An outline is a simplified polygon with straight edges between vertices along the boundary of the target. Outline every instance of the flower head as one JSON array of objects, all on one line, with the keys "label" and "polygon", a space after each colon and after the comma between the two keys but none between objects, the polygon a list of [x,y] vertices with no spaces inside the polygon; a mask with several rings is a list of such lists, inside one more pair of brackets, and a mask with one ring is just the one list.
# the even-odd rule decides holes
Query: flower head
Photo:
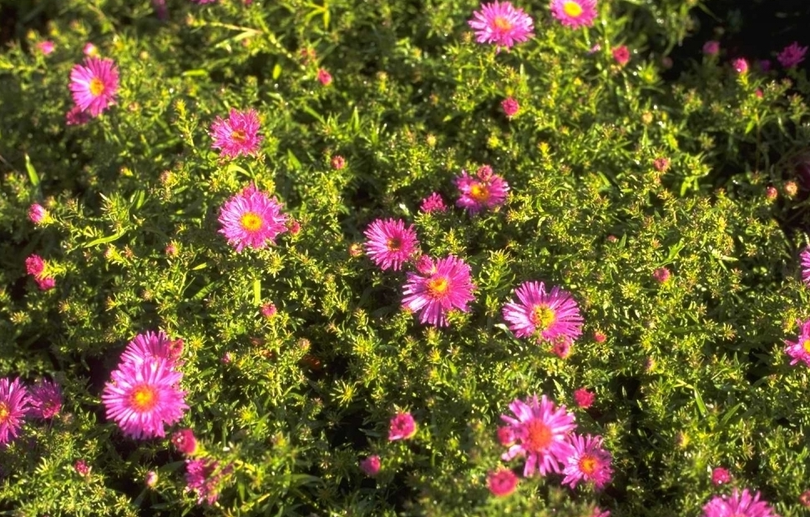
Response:
[{"label": "flower head", "polygon": [[576,427],[574,415],[566,410],[565,406],[556,407],[544,394],[539,402],[536,395],[524,402],[516,398],[509,406],[514,416],[502,415],[501,419],[513,429],[516,441],[501,457],[506,462],[518,456],[525,457],[524,476],[531,476],[537,471],[543,476],[550,472],[560,472],[560,466],[574,451],[568,440],[569,433]]},{"label": "flower head", "polygon": [[162,359],[166,360],[169,365],[175,366],[179,365],[178,361],[183,352],[183,343],[182,339],[172,340],[160,329],[157,333],[150,331],[137,335],[128,343],[127,347],[121,356],[121,360],[136,363],[149,360]]},{"label": "flower head", "polygon": [[494,174],[491,167],[486,165],[479,168],[475,176],[468,175],[466,171],[462,170],[462,175],[454,180],[462,196],[457,200],[456,205],[467,209],[470,214],[475,214],[484,209],[492,209],[505,203],[509,189],[509,185],[501,176]]},{"label": "flower head", "polygon": [[584,26],[591,27],[597,14],[596,9],[596,0],[552,0],[550,6],[552,14],[562,25],[573,28]]},{"label": "flower head", "polygon": [[65,121],[66,125],[71,126],[78,125],[82,125],[86,123],[92,118],[89,113],[85,112],[79,106],[75,106],[67,112],[65,116]]},{"label": "flower head", "polygon": [[595,400],[595,393],[594,393],[583,387],[578,389],[574,391],[574,398],[577,406],[583,409],[586,409],[591,407]]},{"label": "flower head", "polygon": [[63,401],[61,388],[56,383],[46,380],[42,380],[31,388],[31,409],[30,413],[33,417],[45,420],[49,420],[58,415],[61,409]]},{"label": "flower head", "polygon": [[90,57],[97,56],[99,52],[98,51],[97,47],[91,42],[87,42],[83,47],[83,52],[86,56]]},{"label": "flower head", "polygon": [[154,471],[148,471],[145,476],[144,481],[145,485],[149,488],[154,488],[157,484],[159,478],[158,474]]},{"label": "flower head", "polygon": [[178,386],[183,374],[173,369],[173,365],[164,359],[155,359],[150,361],[134,362],[123,361],[111,375],[112,380],[105,385],[101,399],[106,408],[106,417],[116,422],[125,435],[137,439],[145,439],[165,436],[164,424],[172,425],[181,419],[188,408],[185,402],[185,393]]},{"label": "flower head", "polygon": [[84,459],[79,459],[74,462],[74,471],[79,475],[83,477],[88,477],[92,469],[87,463]]},{"label": "flower head", "polygon": [[22,385],[18,378],[12,381],[8,378],[0,379],[0,447],[8,444],[12,439],[16,438],[24,420],[30,409],[29,407],[31,402],[27,389]]},{"label": "flower head", "polygon": [[171,441],[172,443],[178,451],[185,455],[194,455],[197,449],[197,441],[192,429],[183,429],[173,433],[171,436]]},{"label": "flower head", "polygon": [[37,43],[36,48],[44,55],[48,55],[54,51],[55,47],[53,41],[46,40]]},{"label": "flower head", "polygon": [[583,437],[572,432],[570,440],[573,450],[565,461],[564,471],[565,477],[562,482],[574,489],[581,481],[592,482],[597,490],[603,488],[612,478],[612,455],[602,448],[602,438],[598,436],[594,437],[590,435]]},{"label": "flower head", "polygon": [[787,340],[783,341],[786,344],[785,351],[791,358],[790,364],[794,365],[802,361],[806,366],[810,366],[810,320],[804,321],[798,320],[797,323],[800,327],[800,334],[795,342]]},{"label": "flower head", "polygon": [[96,117],[114,103],[119,85],[119,76],[117,67],[112,59],[103,59],[95,57],[89,57],[84,59],[84,64],[76,64],[70,72],[70,88],[75,104],[83,111],[87,111],[92,117]]},{"label": "flower head", "polygon": [[802,281],[808,286],[810,286],[810,246],[806,246],[800,255],[801,265]]},{"label": "flower head", "polygon": [[453,308],[468,312],[467,304],[475,299],[472,293],[474,286],[471,281],[470,268],[464,261],[453,256],[449,256],[432,262],[429,258],[430,265],[424,264],[418,274],[408,273],[404,290],[403,307],[413,312],[420,313],[420,322],[438,326],[447,326],[446,315]]},{"label": "flower head", "polygon": [[767,59],[763,60],[759,60],[758,63],[760,70],[765,73],[770,71],[772,66],[771,61]]},{"label": "flower head", "polygon": [[326,70],[322,68],[320,68],[317,73],[317,80],[324,86],[329,86],[332,82],[332,77],[330,73]]},{"label": "flower head", "polygon": [[503,446],[508,447],[515,443],[515,434],[514,429],[510,426],[503,426],[498,428],[497,432],[497,436],[499,444]]},{"label": "flower head", "polygon": [[731,477],[730,472],[726,469],[722,467],[715,467],[712,471],[711,479],[713,484],[717,486],[731,482]]},{"label": "flower head", "polygon": [[653,277],[656,281],[660,283],[664,283],[668,281],[671,275],[670,271],[665,267],[661,267],[656,269],[655,269],[653,273]]},{"label": "flower head", "polygon": [[501,468],[495,471],[490,471],[487,476],[487,485],[491,493],[497,497],[504,497],[512,494],[515,490],[519,480],[516,474],[511,469]]},{"label": "flower head", "polygon": [[499,51],[501,47],[509,49],[515,44],[528,40],[533,34],[533,20],[521,9],[513,7],[510,2],[501,2],[497,0],[491,3],[482,4],[480,11],[474,11],[472,19],[468,21],[469,26],[474,30],[477,42],[482,44],[489,43],[497,46]]},{"label": "flower head", "polygon": [[340,155],[337,155],[333,156],[330,163],[333,169],[338,170],[342,170],[345,166],[346,161],[344,157]]},{"label": "flower head", "polygon": [[228,199],[223,206],[218,220],[221,226],[219,232],[227,238],[230,245],[239,253],[246,247],[257,249],[264,249],[269,243],[274,243],[277,236],[287,230],[286,223],[287,216],[281,212],[281,206],[275,197],[272,197],[250,185],[241,192]]},{"label": "flower head", "polygon": [[704,43],[702,50],[704,54],[711,56],[718,54],[720,49],[720,43],[715,40],[709,40]]},{"label": "flower head", "polygon": [[622,66],[626,65],[630,58],[630,53],[628,47],[624,45],[622,45],[612,50],[612,54],[614,59],[618,64]]},{"label": "flower head", "polygon": [[269,302],[261,306],[260,312],[265,318],[270,319],[277,314],[277,308],[273,302]]},{"label": "flower head", "polygon": [[46,221],[49,215],[47,210],[41,205],[37,203],[33,203],[29,208],[28,212],[28,216],[29,220],[35,224],[39,225]]},{"label": "flower head", "polygon": [[416,432],[416,423],[413,417],[408,411],[404,413],[398,413],[390,419],[389,428],[388,440],[392,441],[408,439],[412,438]]},{"label": "flower head", "polygon": [[515,291],[518,301],[505,304],[502,313],[504,318],[510,325],[510,329],[519,338],[526,338],[533,337],[550,341],[562,336],[569,337],[572,341],[580,336],[583,321],[577,304],[570,294],[554,285],[548,293],[543,282],[528,281],[521,284]]},{"label": "flower head", "polygon": [[217,116],[210,128],[210,134],[213,139],[212,148],[220,150],[221,156],[228,158],[234,158],[240,155],[251,155],[256,153],[263,138],[259,133],[260,123],[257,112],[252,109],[241,111],[231,108],[227,121]]},{"label": "flower head", "polygon": [[777,59],[784,68],[792,68],[804,61],[808,48],[809,47],[800,47],[798,42],[793,42],[791,45],[787,46],[777,55]]},{"label": "flower head", "polygon": [[367,475],[371,477],[375,476],[379,473],[381,466],[381,461],[379,455],[371,455],[366,458],[360,462],[360,467],[363,472]]},{"label": "flower head", "polygon": [[736,72],[742,75],[746,74],[749,68],[748,61],[743,58],[738,58],[732,61],[732,66]]},{"label": "flower head", "polygon": [[731,497],[725,496],[714,496],[703,508],[703,517],[777,517],[768,503],[760,500],[760,492],[749,493],[748,489],[743,489],[742,492],[735,488],[732,493]]},{"label": "flower head", "polygon": [[514,117],[518,113],[520,106],[517,100],[512,97],[508,97],[501,102],[501,106],[503,110],[505,115],[510,119]]},{"label": "flower head", "polygon": [[430,195],[423,199],[420,205],[420,211],[424,213],[441,212],[446,212],[447,207],[441,195],[436,192],[432,192]]},{"label": "flower head", "polygon": [[670,162],[668,158],[662,157],[658,157],[653,161],[653,165],[655,169],[659,172],[666,172],[669,168]]},{"label": "flower head", "polygon": [[221,487],[221,483],[223,476],[230,474],[232,470],[232,464],[220,469],[218,461],[208,458],[201,459],[186,460],[186,475],[187,491],[194,491],[197,497],[197,503],[202,505],[203,501],[209,505],[213,505],[218,498]]},{"label": "flower head", "polygon": [[406,227],[405,222],[399,219],[377,219],[370,224],[364,233],[366,238],[365,249],[366,253],[375,264],[383,270],[391,269],[397,271],[401,269],[403,263],[408,262],[419,249],[419,242],[414,227],[410,225]]},{"label": "flower head", "polygon": [[26,258],[25,262],[26,268],[26,273],[33,276],[37,277],[41,277],[45,270],[45,262],[38,254],[33,254]]}]

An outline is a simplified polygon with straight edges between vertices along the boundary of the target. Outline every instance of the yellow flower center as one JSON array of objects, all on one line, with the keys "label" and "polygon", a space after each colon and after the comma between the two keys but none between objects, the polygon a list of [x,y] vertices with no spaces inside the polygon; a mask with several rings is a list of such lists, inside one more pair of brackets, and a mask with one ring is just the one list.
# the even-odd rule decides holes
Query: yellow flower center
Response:
[{"label": "yellow flower center", "polygon": [[10,413],[8,406],[5,402],[0,402],[0,424],[4,423],[8,420]]},{"label": "yellow flower center", "polygon": [[574,1],[568,1],[564,3],[563,8],[564,13],[569,16],[575,18],[579,17],[582,14],[583,10],[581,6],[578,2]]},{"label": "yellow flower center", "polygon": [[387,240],[386,246],[389,251],[399,251],[402,247],[402,243],[401,239],[397,238],[392,238]]},{"label": "yellow flower center", "polygon": [[97,97],[101,95],[105,89],[105,85],[99,78],[95,77],[89,82],[89,89],[92,96]]},{"label": "yellow flower center", "polygon": [[810,353],[810,339],[804,339],[806,340],[802,341],[801,345],[803,349],[806,353]]},{"label": "yellow flower center", "polygon": [[262,218],[257,214],[253,212],[247,212],[240,218],[240,223],[243,229],[249,232],[255,232],[261,229],[263,222]]},{"label": "yellow flower center", "polygon": [[505,18],[501,16],[496,16],[493,22],[493,26],[500,31],[507,31],[512,29],[512,24]]},{"label": "yellow flower center", "polygon": [[481,203],[485,202],[489,199],[490,195],[489,188],[485,185],[478,183],[474,183],[470,189],[470,195],[476,202]]},{"label": "yellow flower center", "polygon": [[539,420],[534,419],[527,423],[525,428],[526,432],[526,436],[524,440],[523,447],[529,452],[539,452],[544,450],[552,443],[552,432],[548,425]]},{"label": "yellow flower center", "polygon": [[585,455],[579,460],[578,464],[580,471],[589,476],[593,475],[596,470],[598,466],[598,462],[596,458],[591,455]]},{"label": "yellow flower center", "polygon": [[428,280],[427,285],[427,289],[430,296],[434,298],[440,298],[445,294],[449,287],[449,280],[445,277],[441,277]]},{"label": "yellow flower center", "polygon": [[247,136],[244,130],[234,130],[231,134],[231,139],[238,143],[243,143],[247,140]]},{"label": "yellow flower center", "polygon": [[156,391],[152,386],[146,385],[142,385],[135,388],[130,395],[130,403],[134,410],[138,412],[146,412],[152,410],[156,405],[158,401],[158,397]]},{"label": "yellow flower center", "polygon": [[556,315],[553,309],[543,304],[534,306],[531,317],[532,321],[540,332],[549,328],[556,320]]}]

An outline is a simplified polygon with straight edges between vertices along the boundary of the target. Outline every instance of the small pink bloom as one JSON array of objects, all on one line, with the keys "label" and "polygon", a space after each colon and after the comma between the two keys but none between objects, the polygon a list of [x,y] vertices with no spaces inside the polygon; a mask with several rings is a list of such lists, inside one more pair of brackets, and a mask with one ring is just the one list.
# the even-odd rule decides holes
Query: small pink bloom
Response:
[{"label": "small pink bloom", "polygon": [[194,455],[197,449],[197,443],[195,435],[191,429],[184,429],[172,433],[171,440],[172,443],[178,451],[185,455]]},{"label": "small pink bloom", "polygon": [[743,58],[739,58],[732,61],[732,66],[736,72],[742,75],[746,74],[749,68],[748,61]]},{"label": "small pink bloom", "polygon": [[88,112],[84,111],[79,106],[75,106],[67,112],[65,117],[66,125],[70,126],[81,125],[85,124],[92,118]]},{"label": "small pink bloom", "polygon": [[484,165],[477,170],[475,176],[468,175],[466,171],[462,170],[462,175],[454,180],[461,195],[455,205],[467,209],[470,214],[474,215],[483,210],[491,210],[505,203],[508,195],[509,185],[500,175],[494,174],[490,166]]},{"label": "small pink bloom", "polygon": [[577,406],[583,409],[586,409],[591,407],[595,400],[595,393],[592,392],[583,387],[575,390],[574,394],[574,398]]},{"label": "small pink bloom", "polygon": [[144,482],[148,488],[153,488],[156,486],[159,479],[158,474],[154,471],[150,471],[146,474]]},{"label": "small pink bloom", "polygon": [[661,267],[656,269],[655,269],[653,273],[653,277],[656,281],[660,283],[664,283],[668,281],[671,275],[669,270],[665,267]]},{"label": "small pink bloom", "polygon": [[36,48],[44,55],[48,55],[54,51],[55,47],[54,42],[47,40],[46,41],[42,41],[36,44]]},{"label": "small pink bloom", "polygon": [[265,303],[261,308],[261,313],[265,318],[269,319],[273,317],[277,314],[277,310],[276,306],[272,303]]},{"label": "small pink bloom", "polygon": [[441,212],[446,212],[447,208],[441,195],[436,192],[433,192],[427,197],[422,200],[420,207],[420,211],[424,213]]},{"label": "small pink bloom", "polygon": [[597,14],[596,8],[597,0],[551,0],[550,9],[554,17],[564,26],[572,28],[592,26]]},{"label": "small pink bloom", "polygon": [[713,56],[719,53],[720,47],[720,42],[713,40],[709,40],[704,43],[703,48],[703,53],[707,55]]},{"label": "small pink bloom", "polygon": [[519,481],[518,477],[511,469],[502,468],[495,471],[490,471],[487,476],[487,485],[491,493],[497,497],[505,497],[513,493],[515,490]]},{"label": "small pink bloom", "polygon": [[655,169],[660,172],[665,172],[669,169],[670,162],[667,158],[663,157],[659,157],[654,160],[653,164]]},{"label": "small pink bloom", "polygon": [[55,287],[56,281],[55,283],[55,278],[51,277],[44,277],[42,278],[36,278],[35,280],[40,290],[45,291],[49,290]]},{"label": "small pink bloom", "polygon": [[508,97],[501,102],[501,106],[506,116],[511,119],[513,117],[517,114],[520,108],[518,101],[512,97]]},{"label": "small pink bloom", "polygon": [[320,68],[317,73],[317,80],[324,86],[329,86],[332,82],[332,77],[330,73],[326,70],[322,68]]},{"label": "small pink bloom", "polygon": [[41,205],[37,203],[33,203],[29,208],[28,212],[28,216],[29,220],[36,224],[41,224],[45,221],[48,216],[47,210]]},{"label": "small pink bloom", "polygon": [[792,43],[792,44],[786,47],[778,54],[777,59],[784,68],[793,68],[804,61],[808,48],[809,47],[800,47],[797,41]]},{"label": "small pink bloom", "polygon": [[26,270],[27,274],[37,277],[41,277],[45,270],[45,263],[43,259],[38,255],[32,254],[25,260]]},{"label": "small pink bloom", "polygon": [[606,335],[602,332],[598,331],[594,331],[593,337],[594,341],[598,343],[602,343],[606,341]]},{"label": "small pink bloom", "polygon": [[164,251],[167,256],[171,258],[172,257],[176,257],[179,252],[177,245],[174,242],[170,242],[166,247]]},{"label": "small pink bloom", "polygon": [[74,464],[74,469],[77,474],[83,477],[88,477],[92,468],[87,464],[85,460],[81,459],[77,459]]},{"label": "small pink bloom", "polygon": [[806,508],[810,508],[810,490],[806,490],[799,496],[799,501],[802,506]]},{"label": "small pink bloom", "polygon": [[78,64],[73,67],[70,74],[70,88],[75,104],[93,117],[97,117],[111,105],[115,103],[119,82],[119,76],[118,69],[112,59],[101,59],[94,57],[85,58],[84,64]]},{"label": "small pink bloom", "polygon": [[514,45],[528,40],[533,34],[533,20],[521,9],[513,7],[509,1],[501,2],[497,0],[491,3],[481,4],[480,11],[473,11],[473,18],[468,21],[469,26],[474,30],[477,42],[483,44],[495,44],[498,50],[502,47],[508,50]]},{"label": "small pink bloom", "polygon": [[604,511],[599,507],[594,507],[590,517],[610,517],[610,511]]},{"label": "small pink bloom", "polygon": [[364,233],[366,238],[365,249],[367,255],[381,270],[388,270],[399,271],[403,264],[407,263],[419,250],[419,242],[413,225],[406,226],[405,221],[398,219],[376,219],[367,228]]},{"label": "small pink bloom", "polygon": [[290,234],[294,236],[298,234],[299,233],[301,229],[301,225],[300,224],[297,220],[290,218],[287,222],[287,227]]},{"label": "small pink bloom", "polygon": [[716,486],[729,483],[731,481],[731,477],[730,472],[726,469],[721,467],[717,467],[713,469],[711,477],[712,483]]},{"label": "small pink bloom", "polygon": [[497,436],[499,444],[503,446],[508,447],[514,444],[516,439],[514,431],[511,426],[503,426],[498,428],[497,432]]},{"label": "small pink bloom", "polygon": [[390,422],[388,440],[390,441],[411,439],[415,435],[416,431],[416,422],[410,413],[406,412],[407,413],[399,413],[393,417]]},{"label": "small pink bloom", "polygon": [[[766,188],[765,195],[767,200],[772,201],[778,197],[778,193],[777,189],[773,186],[769,186]],[[805,277],[804,268],[802,273],[803,281],[808,285],[810,285],[810,254],[808,254],[807,266],[808,270],[807,277]],[[804,257],[803,256],[802,264],[805,268]]]},{"label": "small pink bloom", "polygon": [[340,155],[335,155],[331,160],[331,165],[333,169],[338,170],[342,170],[345,166],[345,158]]},{"label": "small pink bloom", "polygon": [[626,65],[630,58],[630,53],[628,47],[624,45],[621,45],[613,50],[612,53],[614,59],[618,64],[622,66]]},{"label": "small pink bloom", "polygon": [[92,57],[98,55],[98,51],[96,46],[92,43],[88,41],[83,48],[83,53],[87,56]]},{"label": "small pink bloom", "polygon": [[231,109],[227,120],[217,117],[211,125],[209,133],[213,140],[211,147],[215,149],[220,149],[221,156],[227,158],[235,158],[241,155],[255,155],[258,151],[263,137],[259,135],[260,125],[258,114],[253,108],[243,111]]},{"label": "small pink bloom", "polygon": [[230,352],[226,352],[221,358],[220,360],[222,364],[230,364],[233,360],[233,356]]},{"label": "small pink bloom", "polygon": [[381,461],[379,455],[371,455],[366,458],[360,462],[360,467],[363,472],[368,476],[372,477],[376,476],[379,472],[381,468]]}]

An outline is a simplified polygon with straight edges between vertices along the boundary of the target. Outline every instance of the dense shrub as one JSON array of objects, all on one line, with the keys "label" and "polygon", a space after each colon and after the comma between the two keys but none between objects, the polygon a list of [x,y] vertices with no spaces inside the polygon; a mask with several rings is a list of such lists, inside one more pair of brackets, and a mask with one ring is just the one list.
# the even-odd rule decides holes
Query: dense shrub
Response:
[{"label": "dense shrub", "polygon": [[[806,239],[810,157],[805,72],[777,66],[765,73],[753,60],[738,74],[725,50],[674,63],[683,73],[664,82],[671,50],[689,35],[695,1],[599,2],[593,27],[569,28],[554,19],[546,2],[518,3],[534,21],[534,36],[508,50],[477,42],[467,22],[480,7],[470,1],[235,1],[201,4],[177,0],[156,7],[146,0],[67,0],[56,6],[22,2],[18,13],[42,14],[49,21],[0,53],[0,376],[34,387],[45,378],[62,386],[63,406],[52,419],[31,413],[0,455],[0,505],[12,515],[591,515],[596,505],[616,516],[699,515],[710,498],[737,489],[758,490],[781,516],[800,515],[809,467],[805,430],[810,423],[807,364],[791,364],[784,340],[796,341],[810,301],[798,259]],[[559,474],[527,476],[521,458],[505,461],[498,433],[511,402],[537,394],[566,407],[576,416],[577,433],[601,436],[612,458],[612,478],[601,491],[586,482],[571,490]],[[448,326],[433,326],[403,307],[403,288],[431,266],[416,260],[383,271],[371,258],[365,232],[376,219],[398,219],[414,229],[422,254],[438,259],[453,255],[469,265],[474,300],[447,314]],[[135,437],[109,418],[101,397],[124,364],[122,353],[136,336],[162,330],[175,355],[143,364],[165,368],[167,389],[183,390],[188,409],[166,412],[165,437]],[[557,339],[516,338],[501,310],[527,280],[569,292],[583,316],[581,334],[564,354]],[[222,231],[223,205],[253,188],[280,202],[272,245],[236,251]],[[85,51],[113,62],[119,74],[117,96],[98,117],[73,112],[70,86],[73,67],[91,62]],[[224,123],[232,111],[256,110],[260,124],[258,152],[229,156],[213,146],[212,123]],[[476,213],[457,205],[463,171],[472,176],[486,166],[508,183],[508,197]],[[514,494],[498,498],[488,490],[488,475],[504,465],[522,477]],[[409,413],[416,423],[414,436],[389,441],[391,419]],[[421,202],[435,191],[448,209],[425,211]],[[198,446],[173,438],[182,429],[192,429]],[[712,483],[716,467],[729,470],[726,482]],[[380,472],[369,476],[371,455],[380,456]],[[215,484],[200,489],[188,470]],[[44,272],[29,259],[41,256]]]}]

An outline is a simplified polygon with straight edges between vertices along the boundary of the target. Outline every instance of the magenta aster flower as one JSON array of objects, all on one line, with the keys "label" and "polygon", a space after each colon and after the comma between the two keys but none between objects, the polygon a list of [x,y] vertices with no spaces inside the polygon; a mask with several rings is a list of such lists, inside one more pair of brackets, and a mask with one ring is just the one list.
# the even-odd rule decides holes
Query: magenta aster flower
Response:
[{"label": "magenta aster flower", "polygon": [[802,281],[808,286],[810,286],[810,246],[806,246],[800,255],[802,274]]},{"label": "magenta aster flower", "polygon": [[38,254],[33,254],[26,258],[25,262],[26,268],[26,273],[33,276],[38,277],[42,276],[45,270],[45,262]]},{"label": "magenta aster flower", "polygon": [[481,5],[481,11],[474,11],[472,19],[467,22],[475,33],[477,43],[489,43],[497,45],[499,51],[502,46],[509,50],[514,44],[523,42],[533,35],[533,20],[523,10],[514,8],[510,2],[501,2],[497,1]]},{"label": "magenta aster flower", "polygon": [[626,65],[630,58],[630,53],[628,47],[624,45],[621,45],[613,50],[612,53],[614,59],[618,64],[622,66]]},{"label": "magenta aster flower", "polygon": [[360,468],[367,476],[372,477],[376,476],[379,472],[381,468],[381,458],[377,455],[371,455],[366,458],[360,462]]},{"label": "magenta aster flower", "polygon": [[509,189],[509,185],[502,177],[494,173],[487,164],[478,169],[475,176],[468,175],[466,171],[462,170],[462,176],[456,178],[455,182],[462,196],[457,200],[456,205],[467,209],[470,214],[475,214],[484,209],[492,209],[505,203]]},{"label": "magenta aster flower", "polygon": [[804,61],[808,48],[809,47],[800,47],[798,42],[793,42],[791,45],[787,46],[777,55],[777,59],[784,68],[792,68]]},{"label": "magenta aster flower", "polygon": [[193,491],[197,497],[197,503],[201,505],[204,501],[209,505],[213,505],[218,498],[221,486],[222,477],[229,474],[232,470],[232,464],[220,469],[218,461],[208,458],[202,459],[186,460],[186,475],[187,491]]},{"label": "magenta aster flower", "polygon": [[165,436],[164,424],[172,425],[180,420],[188,407],[185,402],[185,392],[180,389],[178,385],[183,376],[181,372],[175,371],[169,362],[162,358],[149,361],[137,362],[123,362],[111,374],[112,381],[106,384],[101,398],[106,408],[106,417],[116,422],[125,435],[137,439],[145,439]]},{"label": "magenta aster flower", "polygon": [[317,73],[317,79],[323,86],[327,86],[331,84],[333,79],[331,75],[326,69],[320,68]]},{"label": "magenta aster flower", "polygon": [[433,192],[427,197],[422,200],[420,207],[420,211],[424,213],[441,212],[446,212],[447,207],[441,195],[437,192]]},{"label": "magenta aster flower", "polygon": [[420,323],[428,323],[435,326],[447,326],[446,313],[455,308],[464,312],[468,311],[467,304],[475,299],[472,293],[474,286],[471,281],[470,268],[464,261],[453,256],[449,256],[434,262],[430,259],[430,267],[422,260],[420,274],[408,273],[404,290],[403,307],[415,313],[420,313]]},{"label": "magenta aster flower", "polygon": [[73,108],[66,113],[65,119],[66,125],[71,126],[78,125],[82,125],[88,122],[92,118],[88,113],[84,111],[78,106],[74,106]]},{"label": "magenta aster flower", "polygon": [[180,339],[176,340],[172,340],[162,331],[155,332],[147,331],[146,332],[135,336],[128,344],[121,357],[121,361],[134,362],[134,363],[158,359],[164,359],[172,367],[178,366],[178,362],[183,350],[183,341]]},{"label": "magenta aster flower", "polygon": [[591,407],[595,400],[595,393],[594,393],[583,387],[578,389],[574,391],[574,398],[577,406],[583,409],[586,409]]},{"label": "magenta aster flower", "polygon": [[797,323],[800,327],[800,334],[795,342],[784,340],[785,345],[786,343],[785,351],[791,358],[790,364],[794,365],[802,361],[806,366],[810,366],[810,320],[805,321],[797,320]]},{"label": "magenta aster flower", "polygon": [[534,337],[545,340],[553,340],[564,335],[572,340],[580,337],[583,320],[577,304],[570,294],[555,285],[548,293],[543,282],[528,281],[521,284],[515,292],[519,302],[507,302],[502,311],[503,317],[510,325],[510,329],[519,338]]},{"label": "magenta aster flower", "polygon": [[719,53],[720,47],[720,43],[715,40],[709,40],[704,43],[702,50],[704,54],[708,55],[713,56]]},{"label": "magenta aster flower", "polygon": [[257,112],[251,108],[246,111],[239,111],[231,108],[227,121],[218,116],[211,125],[210,134],[213,139],[212,148],[219,149],[222,157],[234,158],[240,155],[251,155],[256,153],[263,138],[259,133],[260,124]]},{"label": "magenta aster flower", "polygon": [[731,497],[725,496],[716,496],[709,501],[703,508],[703,517],[778,517],[767,502],[760,500],[760,493],[755,491],[752,495],[747,489],[743,489],[742,492],[735,488],[732,493]]},{"label": "magenta aster flower", "polygon": [[28,213],[28,217],[30,221],[37,225],[41,224],[45,221],[48,216],[47,210],[41,205],[37,203],[33,203],[29,208]]},{"label": "magenta aster flower", "polygon": [[503,468],[501,468],[495,471],[490,471],[487,476],[487,485],[491,493],[497,497],[504,497],[512,494],[515,490],[519,480],[512,470]]},{"label": "magenta aster flower", "polygon": [[736,72],[742,75],[747,73],[749,68],[748,61],[743,58],[738,58],[732,61],[732,66]]},{"label": "magenta aster flower", "polygon": [[246,247],[257,249],[264,249],[269,243],[274,243],[277,236],[287,230],[286,223],[287,216],[281,212],[281,206],[275,197],[270,197],[265,193],[250,185],[240,193],[233,196],[223,205],[219,219],[222,228],[218,231],[227,238],[230,245],[240,252]]},{"label": "magenta aster flower", "polygon": [[722,467],[715,467],[712,471],[711,479],[713,484],[716,486],[729,483],[731,480],[731,476],[730,472],[726,469]]},{"label": "magenta aster flower", "polygon": [[514,117],[518,112],[520,108],[518,101],[512,97],[508,97],[501,102],[501,106],[503,110],[505,115],[510,119]]},{"label": "magenta aster flower", "polygon": [[172,443],[178,451],[185,455],[194,455],[197,449],[197,441],[192,429],[183,429],[173,433],[171,436],[171,441]]},{"label": "magenta aster flower", "polygon": [[596,7],[596,0],[552,0],[550,6],[552,14],[562,25],[573,28],[584,26],[591,27],[597,14]]},{"label": "magenta aster flower", "polygon": [[30,413],[33,417],[45,420],[49,420],[58,415],[61,410],[63,401],[61,388],[56,383],[46,380],[42,380],[31,388],[31,409]]},{"label": "magenta aster flower", "polygon": [[18,379],[12,381],[8,378],[0,379],[0,446],[4,446],[17,436],[24,419],[30,410],[29,406],[31,401],[27,390]]},{"label": "magenta aster flower", "polygon": [[366,253],[376,265],[383,270],[392,269],[396,271],[400,270],[402,264],[409,261],[418,250],[419,244],[414,226],[410,225],[406,228],[404,221],[397,219],[378,219],[371,223],[364,233],[366,237],[365,249]]},{"label": "magenta aster flower", "polygon": [[509,406],[515,417],[502,414],[501,419],[513,428],[516,441],[501,457],[505,462],[519,456],[525,457],[524,477],[532,476],[537,470],[542,477],[549,472],[560,472],[560,465],[575,451],[568,441],[568,434],[576,427],[574,415],[566,410],[565,406],[556,407],[544,394],[539,402],[536,395],[524,402],[516,398]]},{"label": "magenta aster flower", "polygon": [[44,55],[48,55],[54,51],[55,47],[54,43],[49,40],[44,41],[36,43],[36,48]]},{"label": "magenta aster flower", "polygon": [[397,413],[391,420],[389,426],[389,431],[388,440],[390,441],[403,440],[412,438],[416,432],[416,423],[413,417],[408,411],[404,413]]},{"label": "magenta aster flower", "polygon": [[598,436],[594,437],[590,435],[583,437],[572,432],[569,443],[573,446],[573,451],[565,460],[563,473],[565,477],[561,484],[568,485],[573,489],[581,482],[593,482],[595,488],[599,490],[612,479],[612,455],[602,448],[602,438]]},{"label": "magenta aster flower", "polygon": [[110,105],[114,103],[119,85],[119,77],[118,70],[113,60],[94,57],[89,57],[84,59],[84,65],[78,64],[73,67],[70,74],[70,88],[75,104],[84,111],[89,112],[92,117],[97,117]]}]

